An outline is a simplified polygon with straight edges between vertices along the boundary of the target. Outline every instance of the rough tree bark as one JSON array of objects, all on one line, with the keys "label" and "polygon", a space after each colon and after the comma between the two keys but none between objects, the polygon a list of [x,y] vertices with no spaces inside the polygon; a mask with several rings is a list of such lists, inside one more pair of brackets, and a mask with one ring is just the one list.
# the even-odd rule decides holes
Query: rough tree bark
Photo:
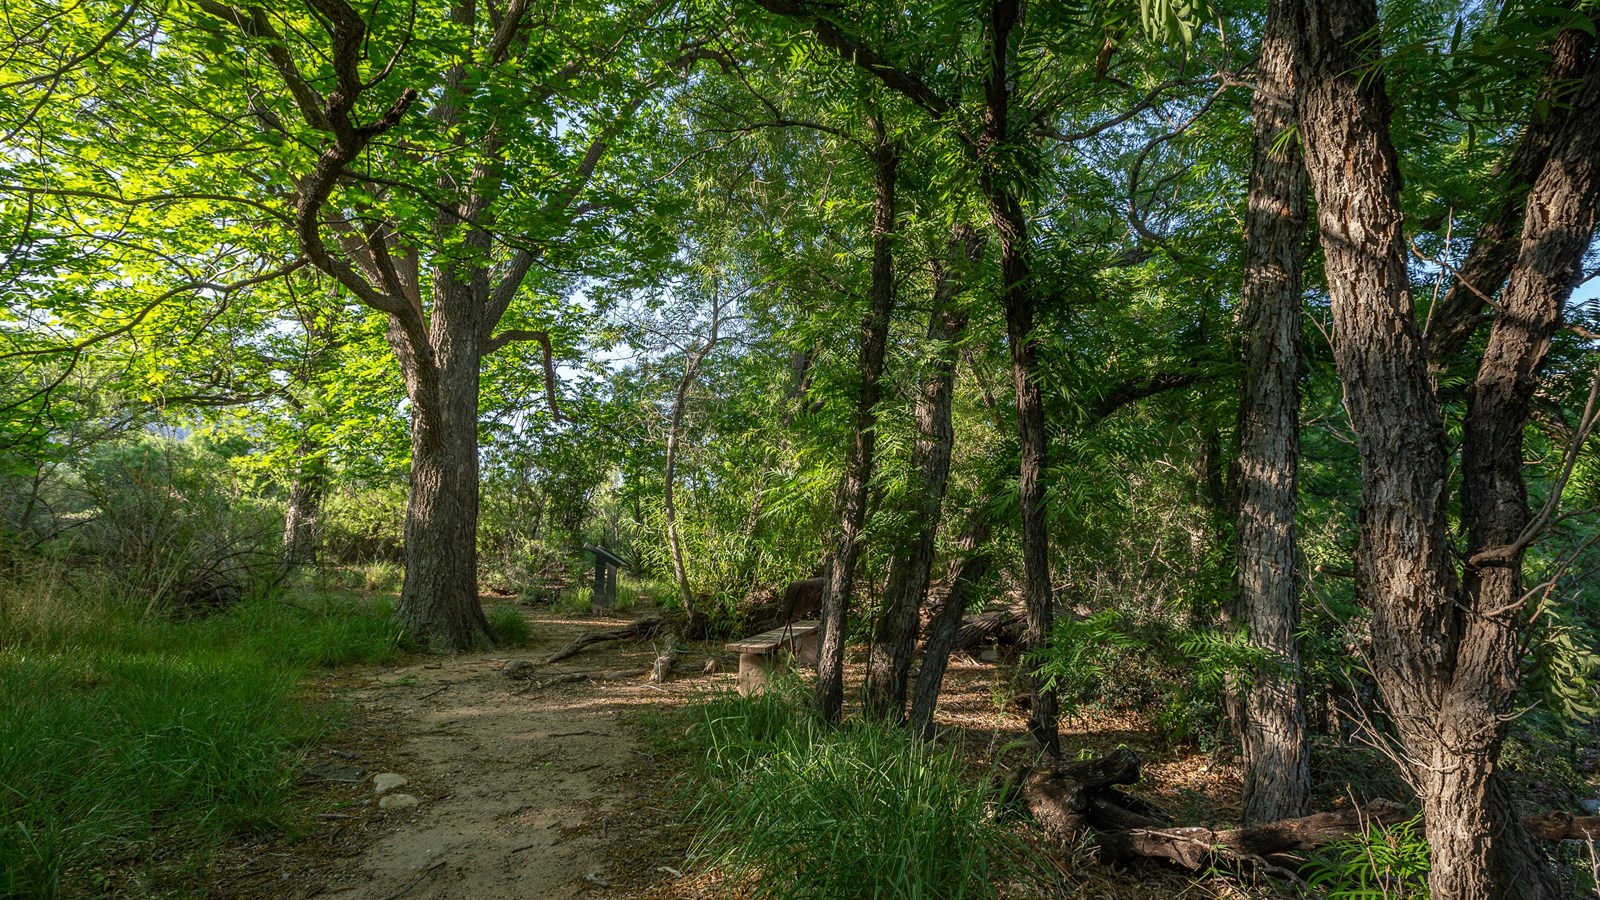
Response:
[{"label": "rough tree bark", "polygon": [[[1484,355],[1468,395],[1462,446],[1462,517],[1468,533],[1468,560],[1451,630],[1457,637],[1453,675],[1445,701],[1445,741],[1463,755],[1497,758],[1518,681],[1519,637],[1524,601],[1523,552],[1535,536],[1523,474],[1523,440],[1540,371],[1567,302],[1582,275],[1582,261],[1591,242],[1600,183],[1600,60],[1591,56],[1569,116],[1527,198],[1519,252],[1497,306]],[[1492,767],[1481,785],[1466,767],[1426,772],[1427,792],[1439,795],[1439,806],[1476,802],[1486,791],[1487,821],[1521,821],[1514,799]],[[1491,840],[1487,865],[1495,882],[1539,886],[1551,897],[1556,891],[1539,849],[1524,829],[1512,827]],[[1436,866],[1433,881],[1435,896],[1470,895],[1480,882],[1475,872]],[[1478,861],[1479,836],[1454,827],[1436,839],[1447,843],[1434,854]],[[1538,896],[1524,886],[1522,896]]]},{"label": "rough tree bark", "polygon": [[[1022,23],[1021,0],[995,0],[990,9],[988,54],[989,70],[985,78],[983,128],[977,144],[980,189],[985,196],[999,241],[1002,273],[1002,297],[1012,369],[1021,456],[1019,479],[1024,602],[1028,616],[1027,644],[1031,649],[1045,646],[1052,629],[1053,597],[1049,567],[1049,546],[1045,502],[1047,442],[1034,332],[1036,297],[1029,266],[1029,227],[1021,201],[1013,186],[1014,174],[1006,170],[1007,150],[1012,141],[1010,110],[1015,83],[1011,63],[1016,31]],[[1056,695],[1037,674],[1029,673],[1032,692],[1030,732],[1050,755],[1060,756]]]},{"label": "rough tree bark", "polygon": [[1294,520],[1298,461],[1301,280],[1307,218],[1307,178],[1297,141],[1291,138],[1275,149],[1283,135],[1294,128],[1291,59],[1280,8],[1271,8],[1262,39],[1253,104],[1253,158],[1245,226],[1245,274],[1239,317],[1244,362],[1235,461],[1235,596],[1231,613],[1263,660],[1238,691],[1239,725],[1244,769],[1244,817],[1246,824],[1296,817],[1306,813],[1310,784],[1304,700],[1298,643],[1299,603]]},{"label": "rough tree bark", "polygon": [[1357,592],[1373,610],[1369,662],[1405,751],[1408,774],[1421,799],[1432,853],[1431,890],[1438,900],[1554,897],[1558,889],[1526,827],[1495,764],[1517,678],[1514,627],[1521,597],[1519,562],[1527,517],[1520,437],[1548,336],[1575,281],[1573,247],[1586,245],[1591,230],[1600,124],[1600,76],[1590,69],[1576,107],[1531,195],[1519,258],[1471,397],[1463,458],[1464,511],[1470,542],[1467,585],[1459,588],[1447,532],[1448,454],[1442,413],[1431,386],[1428,355],[1412,310],[1401,224],[1398,162],[1388,133],[1390,111],[1376,45],[1377,11],[1374,0],[1319,0],[1293,5],[1278,1],[1291,23],[1298,113],[1321,229],[1334,321],[1335,357],[1363,464],[1361,531],[1357,557]]},{"label": "rough tree bark", "polygon": [[1483,311],[1504,284],[1518,258],[1527,193],[1545,167],[1559,132],[1569,118],[1573,95],[1595,42],[1588,32],[1574,28],[1561,31],[1548,48],[1550,59],[1528,122],[1515,147],[1495,172],[1501,186],[1499,202],[1487,213],[1475,234],[1469,252],[1437,307],[1430,313],[1427,336],[1431,358],[1437,366],[1461,351],[1484,320]]},{"label": "rough tree bark", "polygon": [[908,675],[915,648],[920,611],[926,595],[949,470],[953,440],[952,397],[961,340],[969,314],[956,302],[964,281],[962,275],[982,258],[982,235],[964,224],[952,229],[947,265],[933,259],[934,287],[927,337],[932,356],[917,394],[914,416],[918,433],[910,464],[914,473],[905,503],[911,530],[893,550],[883,604],[876,626],[867,673],[865,708],[868,716],[899,722],[905,715]]},{"label": "rough tree bark", "polygon": [[825,721],[837,722],[842,708],[845,625],[853,592],[861,529],[864,524],[875,452],[876,409],[881,393],[881,378],[894,299],[893,247],[898,156],[879,123],[879,141],[873,152],[875,199],[872,233],[873,255],[870,280],[870,311],[863,325],[858,369],[861,380],[852,439],[837,503],[839,523],[826,568],[821,621],[821,641],[814,697],[817,714]]},{"label": "rough tree bark", "polygon": [[418,636],[442,649],[459,649],[490,644],[489,627],[478,596],[476,545],[479,465],[477,435],[481,351],[469,296],[449,297],[452,286],[447,279],[436,290],[431,323],[435,353],[430,379],[401,357],[409,397],[412,402],[412,463],[405,529],[406,572],[394,619],[409,634]]}]

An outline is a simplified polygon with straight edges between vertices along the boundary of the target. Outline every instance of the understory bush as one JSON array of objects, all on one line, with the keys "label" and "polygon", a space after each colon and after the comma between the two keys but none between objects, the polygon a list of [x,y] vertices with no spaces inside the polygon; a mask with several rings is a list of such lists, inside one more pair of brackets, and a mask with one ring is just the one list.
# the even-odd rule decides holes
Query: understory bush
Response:
[{"label": "understory bush", "polygon": [[1159,613],[1138,618],[1118,610],[1106,610],[1087,617],[1058,619],[1047,646],[1029,655],[1059,696],[1062,716],[1072,716],[1089,709],[1133,710],[1145,714],[1162,737],[1169,742],[1195,745],[1210,752],[1224,740],[1224,700],[1227,677],[1246,678],[1255,663],[1252,652],[1240,637],[1196,628]]},{"label": "understory bush", "polygon": [[1306,866],[1307,883],[1314,891],[1314,896],[1328,900],[1425,900],[1429,895],[1427,879],[1430,868],[1429,850],[1419,817],[1391,827],[1374,824],[1363,832],[1351,835],[1324,847]]},{"label": "understory bush", "polygon": [[655,736],[665,751],[686,762],[685,801],[697,830],[692,852],[696,858],[750,884],[758,897],[780,898],[929,898],[994,896],[1000,873],[1025,859],[1016,841],[995,819],[1000,799],[988,783],[971,780],[955,755],[908,738],[902,729],[860,722],[830,730],[805,713],[794,691],[781,688],[758,697],[713,694],[656,723]]},{"label": "understory bush", "polygon": [[272,588],[281,574],[279,547],[283,525],[281,510],[248,494],[223,457],[195,444],[146,435],[142,439],[105,446],[76,467],[64,500],[82,505],[49,549],[93,567],[117,583],[114,589],[121,595],[140,598],[148,613],[207,615]]},{"label": "understory bush", "polygon": [[400,642],[387,605],[320,597],[295,603],[267,597],[255,597],[207,619],[179,621],[146,614],[142,600],[113,594],[116,579],[66,581],[47,568],[0,579],[0,898],[119,894],[118,883],[134,872],[142,885],[166,884],[183,892],[193,887],[210,846],[239,831],[293,829],[296,820],[292,795],[299,776],[299,750],[325,732],[336,712],[300,700],[297,683],[308,668],[392,659]]}]

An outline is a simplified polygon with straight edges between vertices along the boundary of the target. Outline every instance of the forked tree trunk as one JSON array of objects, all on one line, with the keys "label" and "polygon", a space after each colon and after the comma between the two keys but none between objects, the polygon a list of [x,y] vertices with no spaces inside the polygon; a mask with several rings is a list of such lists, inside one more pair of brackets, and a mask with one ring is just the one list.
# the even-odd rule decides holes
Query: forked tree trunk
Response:
[{"label": "forked tree trunk", "polygon": [[935,615],[924,650],[922,664],[917,677],[911,709],[909,731],[925,741],[933,737],[933,720],[951,652],[965,612],[988,576],[993,564],[992,555],[981,549],[989,538],[990,524],[981,511],[975,511],[971,521],[956,543],[957,557],[951,564],[949,581],[950,588],[943,604]]},{"label": "forked tree trunk", "polygon": [[880,128],[880,141],[873,154],[876,188],[872,239],[873,249],[870,289],[871,309],[863,325],[858,368],[861,380],[852,439],[837,503],[839,525],[826,567],[821,620],[821,642],[814,699],[817,714],[826,722],[837,722],[842,708],[845,628],[853,593],[861,530],[865,522],[869,488],[875,456],[876,409],[881,393],[881,378],[894,299],[893,254],[897,153],[883,138]]},{"label": "forked tree trunk", "polygon": [[679,532],[676,499],[676,466],[683,419],[687,398],[702,363],[715,347],[719,338],[721,309],[720,300],[714,300],[710,333],[705,344],[689,355],[675,393],[666,442],[663,490],[663,506],[668,544],[675,578],[685,616],[685,633],[692,638],[702,632],[703,614],[695,605]]},{"label": "forked tree trunk", "polygon": [[[1597,197],[1600,193],[1600,59],[1591,58],[1570,114],[1528,196],[1519,252],[1498,306],[1483,357],[1468,396],[1462,447],[1462,516],[1468,532],[1468,559],[1455,629],[1460,634],[1454,676],[1446,701],[1450,716],[1447,736],[1493,759],[1497,754],[1518,681],[1519,635],[1524,599],[1522,564],[1531,518],[1523,472],[1523,439],[1539,374],[1567,301],[1582,275],[1582,263],[1593,236]],[[1499,882],[1519,886],[1523,896],[1553,896],[1555,891],[1540,848],[1522,827],[1511,827],[1490,842],[1487,865]],[[1426,773],[1430,789],[1446,798],[1455,792],[1485,793],[1489,821],[1522,821],[1505,781],[1491,770],[1487,786],[1454,778],[1450,772]],[[1473,872],[1435,866],[1435,895],[1466,895],[1475,883]],[[1450,842],[1475,863],[1478,850],[1470,834],[1451,831]],[[1541,886],[1543,894],[1532,893],[1530,886]]]},{"label": "forked tree trunk", "polygon": [[1430,354],[1437,365],[1461,351],[1484,320],[1483,311],[1505,282],[1518,258],[1528,188],[1533,185],[1549,160],[1559,132],[1569,118],[1573,94],[1594,46],[1594,37],[1579,28],[1560,31],[1548,49],[1551,56],[1537,98],[1530,111],[1529,120],[1514,150],[1495,172],[1503,189],[1499,201],[1485,216],[1472,241],[1469,253],[1452,279],[1450,287],[1429,317],[1428,336]]},{"label": "forked tree trunk", "polygon": [[1396,158],[1388,133],[1389,108],[1375,42],[1378,18],[1374,0],[1320,0],[1295,5],[1279,1],[1291,17],[1298,113],[1321,227],[1335,328],[1335,356],[1363,463],[1362,526],[1357,557],[1357,591],[1372,608],[1372,672],[1404,746],[1409,774],[1421,798],[1432,854],[1430,884],[1435,900],[1538,900],[1559,891],[1495,766],[1511,701],[1517,687],[1515,622],[1521,605],[1520,560],[1527,514],[1520,441],[1538,369],[1592,230],[1600,116],[1600,75],[1590,70],[1582,96],[1531,194],[1521,250],[1470,400],[1463,457],[1463,514],[1469,529],[1468,584],[1458,590],[1447,532],[1448,448],[1407,283]]},{"label": "forked tree trunk", "polygon": [[[1021,24],[1022,6],[1019,0],[997,0],[991,5],[983,132],[980,142],[979,182],[999,238],[1002,273],[1002,297],[1012,369],[1020,449],[1019,491],[1024,601],[1028,620],[1026,646],[1039,649],[1047,643],[1052,629],[1053,607],[1045,501],[1047,441],[1034,331],[1036,300],[1029,267],[1029,228],[1020,197],[1011,187],[1011,161],[1003,151],[1012,141],[1009,118],[1014,77],[1010,67],[1015,31]],[[1042,747],[1053,756],[1060,755],[1056,695],[1037,674],[1029,672],[1033,707],[1030,729]]]},{"label": "forked tree trunk", "polygon": [[1244,363],[1234,487],[1236,496],[1234,621],[1245,628],[1250,643],[1263,660],[1236,691],[1244,771],[1243,799],[1245,824],[1298,817],[1307,811],[1310,781],[1299,645],[1295,637],[1300,617],[1294,520],[1298,461],[1301,277],[1306,220],[1306,175],[1296,139],[1279,142],[1294,126],[1291,57],[1279,8],[1270,9],[1262,41],[1253,105],[1253,159],[1246,217],[1245,277],[1239,317]]},{"label": "forked tree trunk", "polygon": [[962,274],[981,259],[982,241],[978,233],[964,225],[955,227],[950,240],[948,267],[934,260],[934,294],[926,341],[933,355],[918,392],[914,415],[918,434],[910,462],[914,475],[904,503],[912,532],[904,537],[891,558],[884,599],[876,628],[867,673],[865,708],[869,716],[898,723],[905,715],[908,673],[916,642],[920,610],[925,598],[934,556],[954,437],[951,406],[960,342],[969,317],[957,301],[963,282]]}]

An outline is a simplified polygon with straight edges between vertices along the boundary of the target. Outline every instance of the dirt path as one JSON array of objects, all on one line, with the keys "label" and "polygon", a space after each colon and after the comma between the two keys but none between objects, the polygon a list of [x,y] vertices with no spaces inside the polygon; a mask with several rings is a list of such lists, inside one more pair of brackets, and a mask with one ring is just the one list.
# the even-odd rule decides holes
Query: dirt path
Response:
[{"label": "dirt path", "polygon": [[[664,812],[641,800],[659,774],[626,720],[635,709],[679,702],[691,691],[732,676],[720,675],[656,688],[637,678],[539,685],[560,673],[644,670],[655,658],[650,641],[596,646],[556,665],[538,665],[534,680],[507,678],[506,665],[515,660],[537,661],[585,631],[618,625],[616,620],[563,619],[530,614],[538,643],[514,651],[416,659],[405,666],[345,672],[318,688],[350,707],[352,720],[331,744],[312,753],[313,772],[306,785],[336,811],[320,815],[317,828],[326,830],[288,844],[239,847],[232,877],[218,884],[220,896],[326,897],[341,900],[425,900],[429,898],[597,898],[668,894],[682,860],[657,841],[645,851],[643,838],[663,825]],[[416,807],[380,809],[371,776],[385,772],[401,774],[408,782],[389,793],[417,797]]]}]

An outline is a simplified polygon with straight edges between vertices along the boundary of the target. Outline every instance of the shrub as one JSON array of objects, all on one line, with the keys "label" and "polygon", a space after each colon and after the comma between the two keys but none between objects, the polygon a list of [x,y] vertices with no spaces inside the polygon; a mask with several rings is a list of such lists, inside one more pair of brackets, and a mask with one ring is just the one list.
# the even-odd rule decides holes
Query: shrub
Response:
[{"label": "shrub", "polygon": [[89,504],[80,526],[72,535],[72,553],[91,558],[99,568],[121,582],[121,594],[141,599],[147,613],[210,614],[273,587],[282,572],[277,551],[283,523],[275,509],[247,498],[224,459],[188,443],[151,437],[108,447],[80,469],[82,491]]},{"label": "shrub", "polygon": [[1325,847],[1308,865],[1306,871],[1308,885],[1319,890],[1319,896],[1332,900],[1399,900],[1406,898],[1421,900],[1428,897],[1427,876],[1430,868],[1429,849],[1421,830],[1421,821],[1419,817],[1392,827],[1373,826],[1363,833],[1349,836]]},{"label": "shrub", "polygon": [[330,492],[324,500],[318,519],[318,530],[329,560],[342,565],[352,565],[376,562],[403,563],[404,527],[408,488],[403,482],[363,488],[350,487]]},{"label": "shrub", "polygon": [[1248,678],[1259,657],[1241,638],[1193,628],[1160,614],[1137,617],[1118,610],[1105,610],[1083,618],[1066,618],[1055,623],[1048,646],[1028,654],[1058,693],[1062,714],[1070,717],[1082,709],[1101,708],[1142,711],[1165,740],[1212,749],[1220,744],[1225,725],[1223,704],[1227,677]]},{"label": "shrub", "polygon": [[676,758],[694,761],[685,778],[691,819],[700,827],[692,850],[697,857],[739,879],[759,873],[752,881],[760,897],[993,897],[993,877],[1002,860],[1017,858],[1018,847],[994,819],[998,798],[987,783],[971,783],[954,755],[910,739],[901,729],[861,722],[830,730],[800,712],[800,704],[779,689],[755,698],[714,694],[658,725],[658,739]]}]

